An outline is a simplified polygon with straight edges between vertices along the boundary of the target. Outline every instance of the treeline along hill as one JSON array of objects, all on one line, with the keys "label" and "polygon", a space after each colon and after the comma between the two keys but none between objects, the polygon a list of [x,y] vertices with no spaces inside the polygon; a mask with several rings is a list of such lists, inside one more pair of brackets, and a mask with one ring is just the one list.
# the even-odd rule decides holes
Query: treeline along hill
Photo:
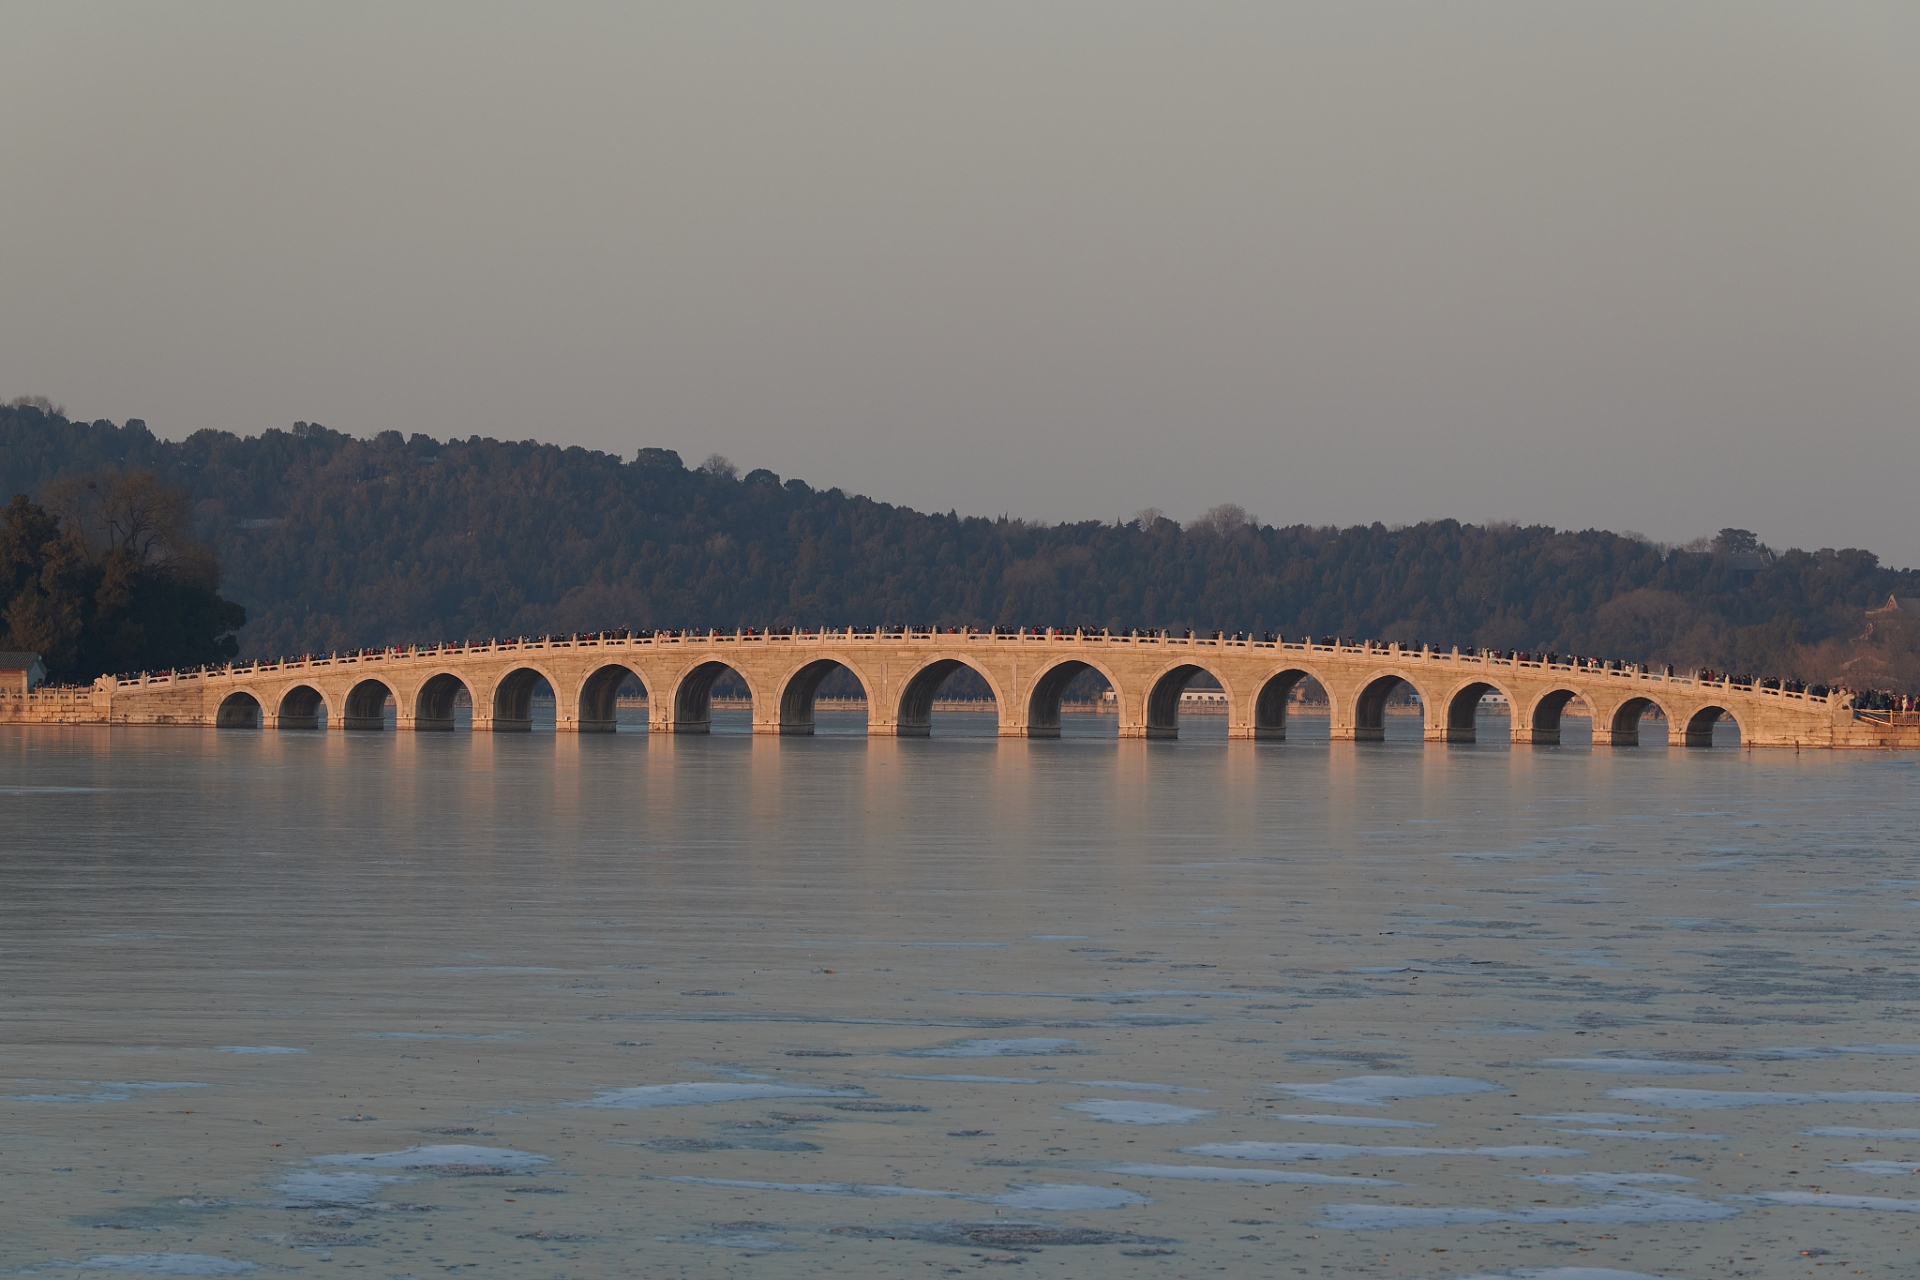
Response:
[{"label": "treeline along hill", "polygon": [[[536,443],[384,432],[365,440],[305,422],[247,437],[206,430],[174,443],[156,438],[141,421],[77,423],[37,405],[0,407],[0,495],[46,496],[63,478],[147,472],[185,497],[193,531],[218,557],[220,595],[246,608],[237,652],[263,657],[391,643],[632,627],[812,626],[881,623],[1212,628],[1555,651],[1839,680],[1836,664],[1870,664],[1857,683],[1911,682],[1911,642],[1890,622],[1873,637],[1867,611],[1920,590],[1914,571],[1886,569],[1865,549],[1772,550],[1741,529],[1683,550],[1612,532],[1434,521],[1405,527],[1254,524],[1230,506],[1183,526],[1161,517],[1056,524],[917,511],[764,471],[687,467],[673,451],[641,447],[633,457]],[[66,662],[68,677],[89,676],[105,654]],[[195,584],[208,585],[208,564],[194,562]]]}]

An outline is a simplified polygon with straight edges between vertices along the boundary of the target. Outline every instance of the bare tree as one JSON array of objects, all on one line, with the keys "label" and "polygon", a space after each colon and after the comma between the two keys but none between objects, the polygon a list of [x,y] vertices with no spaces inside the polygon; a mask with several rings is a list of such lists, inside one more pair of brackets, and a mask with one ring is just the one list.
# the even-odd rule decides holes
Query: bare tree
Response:
[{"label": "bare tree", "polygon": [[1222,503],[1211,508],[1203,515],[1191,523],[1190,529],[1209,531],[1221,537],[1226,537],[1252,523],[1252,519],[1244,508],[1235,503]]},{"label": "bare tree", "polygon": [[64,406],[56,404],[44,395],[22,395],[16,397],[9,403],[9,407],[18,408],[34,408],[50,416],[66,417],[66,410]]},{"label": "bare tree", "polygon": [[92,558],[123,552],[143,564],[166,564],[191,555],[197,550],[191,535],[190,501],[186,492],[165,485],[151,469],[127,473],[108,467],[89,474],[63,477],[49,486],[47,506],[61,517],[66,530],[77,537]]},{"label": "bare tree", "polygon": [[720,479],[733,480],[738,477],[738,467],[726,457],[716,452],[709,455],[698,469],[703,472]]}]

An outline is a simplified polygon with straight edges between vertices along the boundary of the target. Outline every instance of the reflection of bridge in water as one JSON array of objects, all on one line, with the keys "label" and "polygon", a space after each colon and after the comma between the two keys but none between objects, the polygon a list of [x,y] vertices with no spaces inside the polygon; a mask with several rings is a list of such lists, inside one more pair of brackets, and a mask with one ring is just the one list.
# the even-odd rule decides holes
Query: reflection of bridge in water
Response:
[{"label": "reflection of bridge in water", "polygon": [[1014,634],[828,631],[785,635],[643,635],[620,639],[552,638],[477,645],[415,646],[359,656],[316,658],[136,679],[102,678],[91,691],[66,691],[67,722],[297,728],[380,729],[391,698],[400,730],[452,730],[458,695],[470,697],[475,731],[530,730],[535,690],[551,688],[558,731],[612,732],[621,689],[638,684],[647,692],[649,728],[658,733],[706,733],[715,681],[730,670],[747,686],[755,733],[811,734],[816,695],[828,674],[843,667],[865,690],[870,735],[919,736],[929,733],[936,692],[954,671],[971,669],[992,689],[1001,737],[1057,737],[1063,693],[1077,675],[1097,670],[1114,689],[1119,737],[1175,737],[1188,682],[1205,671],[1221,686],[1231,739],[1284,738],[1290,692],[1310,679],[1322,690],[1334,740],[1381,739],[1388,699],[1405,684],[1416,694],[1428,742],[1472,742],[1482,696],[1496,694],[1512,708],[1509,732],[1514,743],[1557,743],[1562,712],[1577,697],[1591,710],[1595,745],[1634,745],[1643,714],[1657,708],[1677,745],[1706,746],[1723,715],[1737,723],[1743,745],[1775,747],[1920,747],[1920,729],[1871,723],[1844,699],[1669,676],[1622,664],[1548,664],[1362,642],[1321,644],[1040,632]]}]

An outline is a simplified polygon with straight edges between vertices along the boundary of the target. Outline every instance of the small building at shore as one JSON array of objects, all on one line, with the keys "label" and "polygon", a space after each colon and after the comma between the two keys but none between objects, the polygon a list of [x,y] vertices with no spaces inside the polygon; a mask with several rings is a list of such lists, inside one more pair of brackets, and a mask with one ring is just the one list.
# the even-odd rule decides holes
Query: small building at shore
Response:
[{"label": "small building at shore", "polygon": [[39,654],[20,651],[0,651],[0,690],[18,693],[23,695],[44,682],[47,674]]}]

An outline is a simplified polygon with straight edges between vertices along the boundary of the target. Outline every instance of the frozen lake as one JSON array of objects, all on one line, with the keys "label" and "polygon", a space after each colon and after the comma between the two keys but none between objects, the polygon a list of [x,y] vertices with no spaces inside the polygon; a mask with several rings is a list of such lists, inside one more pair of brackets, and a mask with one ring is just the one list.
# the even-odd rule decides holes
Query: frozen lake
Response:
[{"label": "frozen lake", "polygon": [[364,1268],[380,1276],[917,1276],[1019,1265],[1053,1276],[1685,1277],[1881,1274],[1920,1255],[1920,1048],[1914,926],[1920,922],[1920,758],[1639,748],[1423,746],[1417,721],[1388,721],[1389,742],[1329,744],[1311,717],[1284,743],[1227,743],[1223,718],[1193,717],[1181,742],[1117,742],[1101,717],[1069,717],[1060,742],[998,741],[990,717],[937,716],[932,740],[865,739],[858,716],[824,712],[814,739],[752,738],[743,713],[717,713],[712,737],[0,730],[0,1275],[243,1274]]}]

